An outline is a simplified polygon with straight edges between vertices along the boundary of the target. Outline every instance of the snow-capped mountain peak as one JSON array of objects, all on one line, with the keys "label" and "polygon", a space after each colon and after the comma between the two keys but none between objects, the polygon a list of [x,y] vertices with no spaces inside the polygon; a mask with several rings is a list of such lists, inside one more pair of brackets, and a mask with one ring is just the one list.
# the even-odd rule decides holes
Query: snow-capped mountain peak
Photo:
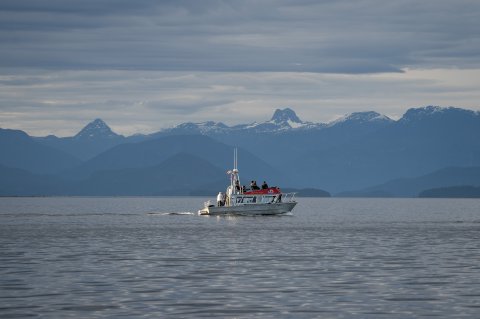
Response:
[{"label": "snow-capped mountain peak", "polygon": [[431,106],[424,106],[426,107],[414,108],[409,108],[406,112],[400,120],[400,121],[404,123],[409,122],[420,121],[433,118],[439,118],[447,116],[465,116],[466,118],[478,116],[480,115],[480,112],[473,111],[450,106],[449,107]]},{"label": "snow-capped mountain peak", "polygon": [[324,125],[310,122],[305,122],[300,119],[293,110],[289,108],[284,109],[276,109],[270,121],[258,124],[256,125],[263,127],[268,127],[268,130],[275,131],[281,131],[293,129],[297,129],[318,128]]},{"label": "snow-capped mountain peak", "polygon": [[292,109],[288,108],[286,108],[282,110],[280,109],[276,109],[270,121],[277,124],[286,123],[303,123]]},{"label": "snow-capped mountain peak", "polygon": [[[189,122],[181,124],[169,129],[159,132],[160,134],[165,133],[171,134],[175,133],[184,134],[193,134],[198,133],[208,135],[220,133],[237,132],[243,131],[253,133],[269,133],[282,132],[287,130],[313,128],[321,127],[323,125],[314,123],[301,121],[292,109],[288,108],[282,109],[277,109],[272,116],[271,120],[263,122],[255,122],[248,124],[240,124],[232,126],[228,126],[223,123],[211,121],[197,123]],[[158,134],[154,134],[156,137]]]},{"label": "snow-capped mountain peak", "polygon": [[200,122],[196,123],[190,122],[184,123],[177,126],[173,129],[182,130],[184,130],[197,131],[203,134],[205,133],[216,132],[221,131],[227,128],[228,128],[225,124],[221,122],[207,121],[205,122]]},{"label": "snow-capped mountain peak", "polygon": [[424,107],[416,108],[411,108],[406,111],[402,118],[403,121],[409,121],[422,119],[426,117],[430,116],[435,113],[440,113],[444,111],[445,109],[441,107],[437,106],[428,106]]},{"label": "snow-capped mountain peak", "polygon": [[79,133],[74,136],[75,139],[88,139],[109,138],[113,138],[121,136],[115,133],[111,129],[103,120],[99,119],[95,119],[95,120],[86,125]]},{"label": "snow-capped mountain peak", "polygon": [[385,122],[389,122],[393,121],[393,120],[386,116],[376,112],[372,111],[368,111],[364,112],[356,112],[349,114],[346,115],[328,124],[331,126],[349,122],[350,123],[358,123],[377,122],[381,121]]}]

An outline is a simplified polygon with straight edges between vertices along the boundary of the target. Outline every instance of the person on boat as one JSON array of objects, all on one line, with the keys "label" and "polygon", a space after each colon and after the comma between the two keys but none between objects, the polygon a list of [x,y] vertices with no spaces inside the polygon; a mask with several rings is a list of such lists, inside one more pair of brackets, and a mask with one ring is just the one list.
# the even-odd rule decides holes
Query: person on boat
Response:
[{"label": "person on boat", "polygon": [[252,181],[251,184],[251,190],[258,190],[260,189],[257,185],[256,181]]},{"label": "person on boat", "polygon": [[236,180],[235,183],[235,187],[237,191],[240,191],[240,185],[238,180]]},{"label": "person on boat", "polygon": [[224,193],[220,192],[219,193],[217,196],[217,205],[218,207],[223,206],[223,198],[224,200],[223,194]]},{"label": "person on boat", "polygon": [[263,181],[262,187],[260,188],[264,189],[268,189],[269,188],[267,183],[265,182],[267,181]]}]

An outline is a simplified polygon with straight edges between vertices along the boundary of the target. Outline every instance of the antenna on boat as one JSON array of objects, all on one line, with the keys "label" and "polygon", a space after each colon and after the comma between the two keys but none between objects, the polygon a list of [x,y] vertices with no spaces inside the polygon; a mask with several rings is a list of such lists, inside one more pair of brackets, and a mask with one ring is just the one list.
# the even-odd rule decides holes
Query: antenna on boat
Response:
[{"label": "antenna on boat", "polygon": [[231,189],[235,191],[235,193],[241,193],[240,181],[238,169],[238,150],[235,146],[234,151],[234,167],[232,171],[228,171],[227,173],[231,174]]},{"label": "antenna on boat", "polygon": [[238,149],[236,148],[234,148],[234,169],[237,169],[237,165],[238,161],[237,163]]}]

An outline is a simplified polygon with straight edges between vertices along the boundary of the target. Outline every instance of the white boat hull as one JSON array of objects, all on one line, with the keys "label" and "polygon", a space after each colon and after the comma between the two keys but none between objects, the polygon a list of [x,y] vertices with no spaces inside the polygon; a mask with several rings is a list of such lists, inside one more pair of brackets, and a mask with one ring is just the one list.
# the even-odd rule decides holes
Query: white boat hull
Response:
[{"label": "white boat hull", "polygon": [[248,204],[232,206],[215,206],[205,207],[197,212],[201,215],[276,215],[285,214],[289,212],[294,208],[297,203],[293,201],[291,202],[280,203],[258,204]]}]

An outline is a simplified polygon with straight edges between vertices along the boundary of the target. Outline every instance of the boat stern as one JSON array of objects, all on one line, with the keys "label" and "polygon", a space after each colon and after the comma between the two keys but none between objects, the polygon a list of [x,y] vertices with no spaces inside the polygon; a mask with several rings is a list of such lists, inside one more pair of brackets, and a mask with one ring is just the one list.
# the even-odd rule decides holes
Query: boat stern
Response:
[{"label": "boat stern", "polygon": [[208,207],[205,207],[205,208],[198,210],[198,215],[209,215],[210,213]]}]

